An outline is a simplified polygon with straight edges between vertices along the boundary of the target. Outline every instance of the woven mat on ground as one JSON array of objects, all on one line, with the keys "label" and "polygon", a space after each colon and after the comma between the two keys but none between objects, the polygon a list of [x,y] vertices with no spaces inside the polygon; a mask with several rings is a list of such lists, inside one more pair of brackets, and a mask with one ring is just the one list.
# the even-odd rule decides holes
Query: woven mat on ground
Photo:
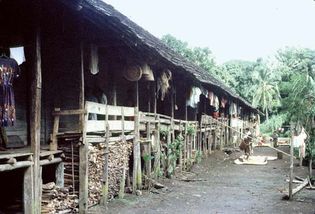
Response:
[{"label": "woven mat on ground", "polygon": [[247,160],[243,154],[242,156],[235,160],[234,161],[235,164],[242,165],[263,165],[267,164],[267,161],[270,160],[276,160],[277,158],[278,157],[266,156],[249,156],[249,157]]}]

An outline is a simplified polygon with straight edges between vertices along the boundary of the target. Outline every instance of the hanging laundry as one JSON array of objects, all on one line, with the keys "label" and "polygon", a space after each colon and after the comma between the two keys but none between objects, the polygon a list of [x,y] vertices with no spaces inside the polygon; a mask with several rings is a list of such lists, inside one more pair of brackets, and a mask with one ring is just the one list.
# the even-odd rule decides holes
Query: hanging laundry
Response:
[{"label": "hanging laundry", "polygon": [[212,91],[208,91],[208,96],[209,102],[211,106],[214,106],[214,97],[215,99],[214,95],[215,96],[213,92]]},{"label": "hanging laundry", "polygon": [[214,105],[213,106],[215,107],[215,111],[218,111],[219,109],[219,98],[216,96],[215,95],[214,101]]},{"label": "hanging laundry", "polygon": [[223,97],[221,99],[221,107],[224,108],[225,108],[227,101],[227,99]]},{"label": "hanging laundry", "polygon": [[207,90],[202,87],[201,86],[201,90],[200,88],[202,94],[206,97],[208,97],[208,90]]},{"label": "hanging laundry", "polygon": [[14,79],[18,77],[20,72],[19,66],[15,60],[4,56],[0,58],[0,126],[9,126],[9,125],[13,126],[15,122],[15,112],[16,114],[14,95],[13,87],[13,83]]},{"label": "hanging laundry", "polygon": [[94,75],[98,73],[99,71],[99,63],[98,52],[98,48],[95,44],[91,44],[90,49],[90,72]]},{"label": "hanging laundry", "polygon": [[307,135],[304,128],[302,128],[302,130],[298,136],[294,136],[293,139],[293,145],[296,149],[297,150],[299,151],[299,157],[301,158],[305,158],[305,147],[306,149],[305,140],[307,139]]},{"label": "hanging laundry", "polygon": [[236,104],[232,102],[230,106],[229,111],[230,115],[237,115],[237,108]]},{"label": "hanging laundry", "polygon": [[240,115],[241,115],[242,109],[241,105],[240,107],[239,105],[237,108],[237,114]]},{"label": "hanging laundry", "polygon": [[189,106],[193,107],[191,108],[196,108],[200,100],[200,96],[202,93],[200,89],[201,88],[196,87],[192,87],[190,96],[188,100],[186,101],[186,105]]}]

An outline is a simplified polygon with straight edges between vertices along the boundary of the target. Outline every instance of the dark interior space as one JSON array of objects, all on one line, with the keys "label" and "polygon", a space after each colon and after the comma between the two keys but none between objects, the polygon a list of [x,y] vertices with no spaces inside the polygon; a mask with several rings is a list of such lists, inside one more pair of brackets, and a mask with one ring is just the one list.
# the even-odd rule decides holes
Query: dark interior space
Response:
[{"label": "dark interior space", "polygon": [[0,198],[0,214],[12,214],[23,213],[23,180],[25,169],[17,169],[15,170],[3,172],[0,173],[0,187],[1,191]]}]

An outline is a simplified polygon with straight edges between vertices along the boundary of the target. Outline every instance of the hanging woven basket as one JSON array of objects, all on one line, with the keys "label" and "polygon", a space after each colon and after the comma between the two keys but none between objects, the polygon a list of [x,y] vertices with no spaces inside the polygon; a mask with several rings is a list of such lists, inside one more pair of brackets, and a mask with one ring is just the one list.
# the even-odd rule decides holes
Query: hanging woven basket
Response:
[{"label": "hanging woven basket", "polygon": [[129,81],[136,81],[140,80],[140,79],[142,75],[142,70],[140,66],[136,65],[131,65],[133,66],[128,66],[124,71],[124,77]]}]

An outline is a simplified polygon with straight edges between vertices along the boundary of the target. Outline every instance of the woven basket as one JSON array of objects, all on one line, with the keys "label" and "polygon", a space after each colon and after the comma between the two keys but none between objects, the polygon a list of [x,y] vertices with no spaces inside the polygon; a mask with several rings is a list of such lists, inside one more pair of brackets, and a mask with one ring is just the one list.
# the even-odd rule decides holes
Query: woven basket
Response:
[{"label": "woven basket", "polygon": [[136,65],[134,65],[127,67],[124,71],[124,76],[127,80],[132,81],[136,81],[140,80],[140,79],[142,75],[142,70],[140,66]]}]

